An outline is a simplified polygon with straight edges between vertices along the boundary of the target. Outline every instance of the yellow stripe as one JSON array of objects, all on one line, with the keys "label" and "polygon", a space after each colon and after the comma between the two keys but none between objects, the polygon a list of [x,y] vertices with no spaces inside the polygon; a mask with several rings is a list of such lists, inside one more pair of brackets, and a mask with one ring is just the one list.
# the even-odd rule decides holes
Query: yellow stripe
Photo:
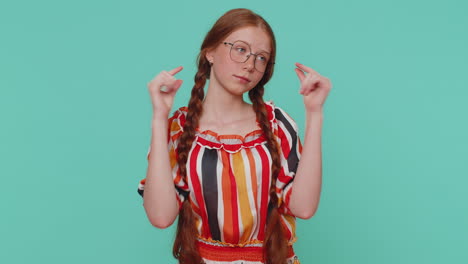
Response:
[{"label": "yellow stripe", "polygon": [[244,242],[249,239],[249,237],[251,234],[253,223],[253,217],[251,211],[248,195],[248,190],[247,190],[245,170],[244,165],[244,161],[242,155],[242,150],[233,154],[232,155],[232,165],[233,171],[237,186],[238,194],[239,205],[242,221],[243,228],[239,231],[243,232],[240,238],[240,243]]},{"label": "yellow stripe", "polygon": [[285,220],[289,223],[290,227],[290,231],[293,239],[296,235],[295,233],[296,229],[296,222],[294,217],[290,215],[286,215],[288,214],[284,215]]}]

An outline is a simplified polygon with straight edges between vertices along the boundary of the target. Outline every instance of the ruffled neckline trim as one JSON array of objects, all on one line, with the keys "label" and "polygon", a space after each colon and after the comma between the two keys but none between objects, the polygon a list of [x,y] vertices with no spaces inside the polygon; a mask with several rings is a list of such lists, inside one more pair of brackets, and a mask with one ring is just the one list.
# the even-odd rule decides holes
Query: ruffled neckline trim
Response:
[{"label": "ruffled neckline trim", "polygon": [[[261,144],[265,144],[266,140],[260,128],[251,131],[244,135],[234,134],[219,134],[209,129],[201,131],[198,127],[196,130],[196,137],[195,141],[200,145],[212,149],[224,149],[228,152],[236,152],[244,148],[251,148]],[[274,128],[275,118],[275,114],[274,112],[275,108],[272,101],[265,102],[269,121],[272,128]],[[178,109],[182,114],[178,116],[177,121],[180,129],[182,132],[188,110],[188,107],[182,107]]]}]

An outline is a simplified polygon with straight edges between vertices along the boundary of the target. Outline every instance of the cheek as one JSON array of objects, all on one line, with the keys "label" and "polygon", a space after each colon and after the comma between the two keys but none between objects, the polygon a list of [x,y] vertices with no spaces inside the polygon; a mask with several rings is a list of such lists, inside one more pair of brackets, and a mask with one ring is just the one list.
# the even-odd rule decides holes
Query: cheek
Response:
[{"label": "cheek", "polygon": [[226,60],[224,57],[223,59],[221,59],[217,60],[217,62],[215,66],[216,71],[220,74],[224,76],[235,74],[233,72],[234,69],[232,63],[229,61],[227,61],[231,59]]},{"label": "cheek", "polygon": [[219,64],[221,72],[222,70],[224,74],[230,74],[228,75],[234,74],[235,68],[233,64],[229,61],[223,60],[225,61],[221,61],[223,62]]},{"label": "cheek", "polygon": [[259,83],[263,76],[263,74],[257,74],[259,75],[255,75],[255,81],[252,82],[251,86],[254,87]]}]

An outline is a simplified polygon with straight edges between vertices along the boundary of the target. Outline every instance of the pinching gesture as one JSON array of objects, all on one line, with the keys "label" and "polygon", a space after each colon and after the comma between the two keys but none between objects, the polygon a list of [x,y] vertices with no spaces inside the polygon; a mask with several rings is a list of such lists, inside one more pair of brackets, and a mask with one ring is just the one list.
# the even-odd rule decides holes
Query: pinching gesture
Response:
[{"label": "pinching gesture", "polygon": [[148,83],[148,89],[150,94],[153,107],[153,116],[158,117],[165,119],[167,118],[172,107],[175,95],[177,91],[182,84],[183,81],[175,78],[174,75],[181,71],[184,67],[180,66],[176,68],[169,71],[163,71],[158,74],[155,78]]},{"label": "pinching gesture", "polygon": [[321,75],[311,68],[306,66],[299,63],[296,63],[297,68],[295,70],[296,74],[297,74],[300,81],[300,89],[299,93],[303,95],[304,102],[305,106],[307,112],[319,112],[323,110],[323,106],[325,101],[328,94],[331,89],[331,81],[327,78]]}]

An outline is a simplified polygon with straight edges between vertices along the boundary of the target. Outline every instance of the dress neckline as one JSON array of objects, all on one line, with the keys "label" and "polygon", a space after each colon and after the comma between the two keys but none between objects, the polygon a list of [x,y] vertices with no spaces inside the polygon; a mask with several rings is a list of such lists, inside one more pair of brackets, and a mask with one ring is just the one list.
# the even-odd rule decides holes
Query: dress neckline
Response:
[{"label": "dress neckline", "polygon": [[262,134],[263,132],[261,128],[258,128],[249,132],[242,136],[243,135],[237,134],[220,134],[212,130],[208,129],[201,131],[200,131],[198,127],[196,130],[198,134],[210,135],[211,136],[219,140],[226,139],[238,139],[242,141],[243,142],[245,142],[248,137],[254,136],[258,134]]},{"label": "dress neckline", "polygon": [[[216,149],[223,148],[230,152],[235,152],[243,148],[253,147],[266,142],[266,140],[257,118],[257,128],[243,135],[237,134],[220,134],[212,130],[208,129],[201,131],[198,126],[195,130],[196,141],[203,146]],[[264,103],[265,104],[271,128],[274,129],[275,117],[275,107],[272,101]],[[179,129],[182,129],[188,109],[188,106],[179,108],[179,113],[177,120]]]}]

